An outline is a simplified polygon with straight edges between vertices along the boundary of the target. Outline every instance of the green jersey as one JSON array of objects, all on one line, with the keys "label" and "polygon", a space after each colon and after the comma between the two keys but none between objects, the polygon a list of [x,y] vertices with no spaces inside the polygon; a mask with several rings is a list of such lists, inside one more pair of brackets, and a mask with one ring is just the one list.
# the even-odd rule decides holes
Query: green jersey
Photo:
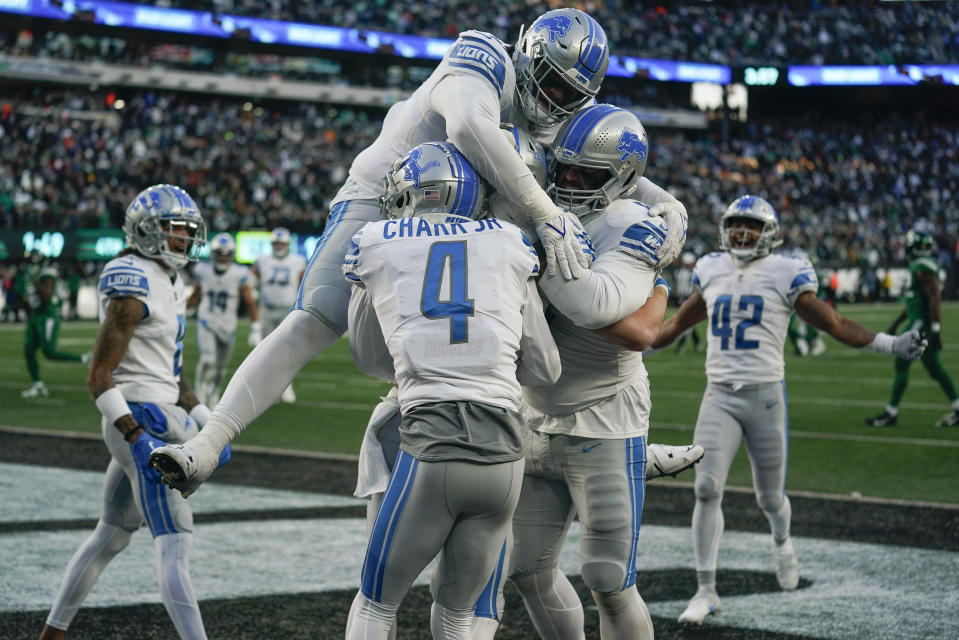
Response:
[{"label": "green jersey", "polygon": [[905,300],[907,315],[907,327],[911,327],[916,321],[921,320],[924,327],[928,327],[931,321],[929,301],[918,280],[918,274],[922,272],[930,272],[939,282],[939,265],[935,258],[928,256],[923,256],[915,259],[909,263],[910,279],[910,285],[905,294]]}]

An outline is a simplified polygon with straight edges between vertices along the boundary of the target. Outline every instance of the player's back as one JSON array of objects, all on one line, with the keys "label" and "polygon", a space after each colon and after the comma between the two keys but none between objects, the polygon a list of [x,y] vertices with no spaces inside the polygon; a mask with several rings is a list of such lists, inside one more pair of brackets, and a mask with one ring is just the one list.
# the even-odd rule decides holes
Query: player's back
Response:
[{"label": "player's back", "polygon": [[98,288],[100,323],[104,320],[110,301],[119,298],[135,298],[143,304],[144,316],[136,326],[121,362],[113,372],[114,381],[126,400],[175,403],[179,396],[178,381],[182,365],[182,341],[186,332],[185,309],[186,296],[184,283],[178,274],[169,274],[156,261],[134,254],[129,254],[114,259],[107,263],[100,277]]},{"label": "player's back", "polygon": [[347,277],[364,282],[369,291],[387,345],[393,357],[401,407],[405,411],[419,404],[453,401],[474,401],[514,410],[519,407],[520,389],[516,377],[516,366],[523,329],[522,312],[529,278],[538,272],[538,257],[517,227],[494,219],[474,221],[463,218],[448,218],[444,224],[415,217],[369,223],[360,233],[360,241],[348,258],[356,261]]},{"label": "player's back", "polygon": [[197,308],[197,316],[201,323],[223,329],[229,333],[236,329],[241,287],[248,282],[249,272],[246,267],[236,264],[231,264],[222,272],[218,272],[211,263],[199,263],[194,270],[194,277],[202,291],[202,297]]},{"label": "player's back", "polygon": [[784,378],[783,347],[796,298],[806,291],[817,292],[818,283],[814,269],[808,260],[773,254],[741,264],[726,252],[715,252],[702,257],[694,267],[694,283],[699,289],[707,309],[708,318],[706,373],[711,382],[746,383],[774,382]]},{"label": "player's back", "polygon": [[256,265],[259,276],[260,304],[269,309],[276,309],[281,308],[287,311],[291,309],[296,300],[299,287],[299,277],[306,267],[306,261],[302,255],[291,251],[280,258],[272,254],[263,255],[257,259]]},{"label": "player's back", "polygon": [[478,31],[467,31],[460,34],[431,75],[406,99],[392,106],[386,115],[380,135],[371,145],[357,156],[350,169],[350,176],[356,183],[357,193],[351,197],[376,197],[382,193],[382,179],[396,157],[403,157],[414,147],[424,142],[435,140],[444,140],[448,137],[446,120],[430,106],[430,95],[440,80],[449,75],[465,75],[478,78],[499,103],[500,117],[505,118],[511,110],[515,88],[515,73],[506,45],[490,34]]}]

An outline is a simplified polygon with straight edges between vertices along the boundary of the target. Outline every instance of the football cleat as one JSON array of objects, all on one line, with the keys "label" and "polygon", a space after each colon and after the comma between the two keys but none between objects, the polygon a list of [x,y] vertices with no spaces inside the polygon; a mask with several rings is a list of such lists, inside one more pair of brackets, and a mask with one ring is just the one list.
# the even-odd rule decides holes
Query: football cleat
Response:
[{"label": "football cleat", "polygon": [[810,349],[810,356],[818,356],[824,353],[826,349],[824,343],[822,339],[817,337],[813,342]]},{"label": "football cleat", "polygon": [[882,414],[865,420],[866,425],[874,427],[896,426],[897,422],[897,417],[884,410]]},{"label": "football cleat", "polygon": [[646,476],[647,480],[663,476],[673,477],[696,464],[703,458],[705,451],[702,446],[694,444],[677,446],[658,444],[649,444],[647,448],[647,457]]},{"label": "football cleat", "polygon": [[772,546],[772,552],[775,564],[775,570],[777,581],[781,589],[789,591],[797,588],[799,582],[798,561],[794,551],[791,538],[787,538],[782,544],[777,544],[773,539]]},{"label": "football cleat", "polygon": [[45,398],[49,396],[49,392],[42,381],[36,381],[28,388],[21,392],[21,397],[25,399],[41,398]]},{"label": "football cleat", "polygon": [[954,411],[942,417],[935,425],[937,427],[946,427],[959,426],[959,410],[954,410]]},{"label": "football cleat", "polygon": [[194,440],[183,444],[171,444],[154,449],[149,458],[149,464],[158,471],[164,484],[175,490],[179,490],[184,498],[194,493],[199,486],[212,475],[219,463],[219,455],[210,447],[201,441]]},{"label": "football cleat", "polygon": [[807,341],[802,338],[796,339],[796,348],[797,352],[800,357],[806,357],[809,353],[809,346]]},{"label": "football cleat", "polygon": [[295,403],[296,399],[295,393],[291,384],[286,387],[282,393],[281,398],[282,402],[289,404]]},{"label": "football cleat", "polygon": [[696,593],[678,619],[678,623],[691,624],[702,624],[705,618],[720,611],[721,607],[719,598],[716,592],[713,588],[705,587],[699,587]]}]

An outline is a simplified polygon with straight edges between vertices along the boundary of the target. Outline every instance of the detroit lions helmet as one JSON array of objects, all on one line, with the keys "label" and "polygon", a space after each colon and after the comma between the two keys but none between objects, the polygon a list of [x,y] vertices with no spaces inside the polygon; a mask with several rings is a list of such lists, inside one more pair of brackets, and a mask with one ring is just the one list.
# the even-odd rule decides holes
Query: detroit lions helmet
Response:
[{"label": "detroit lions helmet", "polygon": [[[605,208],[613,201],[629,194],[634,188],[635,179],[641,176],[646,168],[648,153],[648,137],[642,124],[633,113],[609,104],[598,104],[583,109],[561,128],[551,149],[555,161],[553,181],[546,190],[557,205],[578,216]],[[581,167],[579,180],[571,180],[570,167]]]},{"label": "detroit lions helmet", "polygon": [[521,32],[514,51],[514,62],[516,70],[517,94],[522,110],[531,123],[542,128],[558,124],[595,97],[605,76],[610,57],[607,37],[601,26],[589,15],[577,9],[564,8],[548,11],[533,22],[527,30]]},{"label": "detroit lions helmet", "polygon": [[406,157],[397,160],[386,176],[387,189],[382,201],[384,215],[391,218],[409,217],[426,213],[442,213],[474,219],[479,219],[486,214],[486,190],[484,182],[457,148],[449,142],[427,142],[414,147]]},{"label": "detroit lions helmet", "polygon": [[214,270],[219,273],[225,272],[229,265],[233,263],[235,254],[235,241],[228,233],[220,233],[213,237],[210,243],[211,254]]},{"label": "detroit lions helmet", "polygon": [[910,259],[927,256],[932,256],[935,250],[935,242],[932,236],[921,231],[912,229],[906,233],[905,242],[905,246],[907,254]]},{"label": "detroit lions helmet", "polygon": [[158,258],[171,267],[178,269],[183,267],[189,262],[196,261],[199,250],[206,242],[206,225],[197,205],[187,192],[175,185],[159,184],[150,187],[139,193],[127,207],[123,227],[128,245],[147,257]]},{"label": "detroit lions helmet", "polygon": [[291,234],[289,230],[284,227],[275,227],[270,234],[270,240],[273,250],[274,257],[283,258],[288,254],[291,240]]},{"label": "detroit lions helmet", "polygon": [[[782,244],[778,216],[770,203],[761,197],[749,195],[744,195],[732,202],[723,214],[720,221],[720,248],[737,258],[747,261],[767,255],[775,248]],[[759,230],[741,230],[734,233],[732,226],[734,221],[745,219],[761,222],[762,226]],[[735,233],[739,233],[739,239],[731,237]]]}]

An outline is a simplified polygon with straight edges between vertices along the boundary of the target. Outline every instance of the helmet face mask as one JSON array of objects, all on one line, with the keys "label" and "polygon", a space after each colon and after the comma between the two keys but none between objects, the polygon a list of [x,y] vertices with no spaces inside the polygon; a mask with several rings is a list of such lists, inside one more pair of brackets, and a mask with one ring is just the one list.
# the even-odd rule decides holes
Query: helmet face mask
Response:
[{"label": "helmet face mask", "polygon": [[729,205],[720,220],[720,248],[740,260],[747,261],[768,255],[772,250],[782,244],[778,219],[775,211],[770,203],[761,197],[748,195],[739,198]]},{"label": "helmet face mask", "polygon": [[211,255],[215,272],[224,273],[234,261],[235,253],[235,243],[233,239],[229,234],[221,233],[214,237],[210,242],[211,248]]},{"label": "helmet face mask", "polygon": [[270,240],[272,246],[273,254],[276,258],[283,258],[288,254],[291,240],[291,235],[288,229],[284,227],[276,227],[271,231]]},{"label": "helmet face mask", "polygon": [[598,23],[587,14],[579,10],[566,8],[549,11],[538,18],[525,32],[521,32],[514,54],[517,77],[517,97],[527,119],[535,126],[546,127],[560,123],[596,96],[605,75],[609,60],[609,49],[605,33]]},{"label": "helmet face mask", "polygon": [[384,217],[399,218],[417,216],[428,213],[438,213],[474,219],[479,219],[486,215],[486,188],[484,182],[455,146],[447,142],[428,142],[417,146],[405,157],[397,160],[386,175],[386,191],[381,200]]},{"label": "helmet face mask", "polygon": [[546,191],[557,205],[578,216],[603,209],[612,202],[629,194],[634,188],[635,179],[644,173],[648,157],[648,138],[644,128],[636,116],[630,112],[611,105],[600,104],[587,107],[579,112],[559,130],[552,151],[554,162],[552,180]]},{"label": "helmet face mask", "polygon": [[913,229],[907,232],[905,239],[905,244],[907,255],[910,259],[927,256],[932,256],[935,251],[935,241],[930,235]]},{"label": "helmet face mask", "polygon": [[206,242],[206,225],[195,202],[184,190],[172,185],[161,184],[152,186],[138,194],[127,208],[123,227],[128,245],[147,257],[158,259],[176,270],[197,259],[199,250]]}]

